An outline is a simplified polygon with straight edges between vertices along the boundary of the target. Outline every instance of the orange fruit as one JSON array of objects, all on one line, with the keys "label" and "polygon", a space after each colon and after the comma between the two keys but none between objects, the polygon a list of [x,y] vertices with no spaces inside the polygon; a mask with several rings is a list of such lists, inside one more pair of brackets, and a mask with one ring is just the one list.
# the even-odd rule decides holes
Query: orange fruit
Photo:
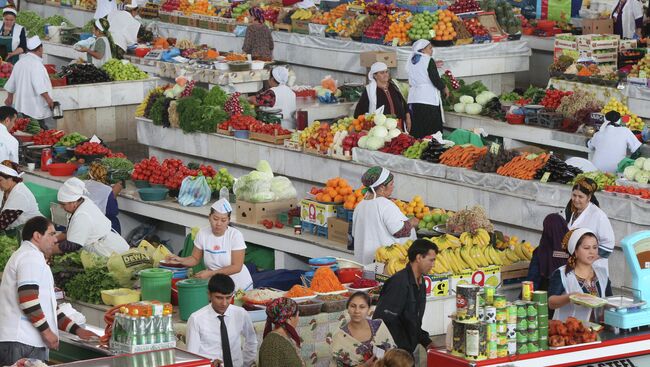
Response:
[{"label": "orange fruit", "polygon": [[330,195],[326,194],[325,194],[320,198],[323,200],[319,200],[317,201],[328,202],[332,202],[332,197]]}]

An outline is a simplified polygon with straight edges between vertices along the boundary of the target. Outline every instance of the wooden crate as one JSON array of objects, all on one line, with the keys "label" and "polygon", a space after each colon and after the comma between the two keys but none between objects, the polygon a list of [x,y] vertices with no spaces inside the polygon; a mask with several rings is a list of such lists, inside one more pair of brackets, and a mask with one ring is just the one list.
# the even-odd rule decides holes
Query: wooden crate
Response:
[{"label": "wooden crate", "polygon": [[233,134],[231,130],[229,130],[217,129],[217,133],[220,134],[228,136],[233,136]]},{"label": "wooden crate", "polygon": [[529,261],[521,261],[516,263],[509,265],[501,267],[501,277],[502,281],[523,278],[527,276],[530,263]]},{"label": "wooden crate", "polygon": [[297,142],[293,141],[289,139],[285,139],[283,143],[283,144],[286,149],[298,152],[302,151],[302,149],[301,145]]},{"label": "wooden crate", "polygon": [[284,144],[284,139],[291,139],[291,134],[279,135],[274,135],[266,134],[255,132],[250,132],[249,138],[252,140],[255,140],[269,143],[279,145]]}]

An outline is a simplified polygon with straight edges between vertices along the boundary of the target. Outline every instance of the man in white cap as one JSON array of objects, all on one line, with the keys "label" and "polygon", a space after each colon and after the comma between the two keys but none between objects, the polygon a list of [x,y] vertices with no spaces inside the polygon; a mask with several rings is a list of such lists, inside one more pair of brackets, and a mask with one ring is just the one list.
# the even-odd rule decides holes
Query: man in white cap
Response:
[{"label": "man in white cap", "polygon": [[192,267],[198,265],[202,259],[207,269],[197,273],[196,277],[207,279],[216,274],[222,274],[229,275],[235,283],[235,290],[246,290],[252,288],[253,284],[252,278],[248,269],[244,264],[246,245],[242,233],[229,225],[232,208],[229,202],[225,199],[220,199],[212,205],[208,218],[210,225],[202,228],[197,234],[194,243],[194,247],[190,257],[181,257],[174,255],[170,255],[165,259],[170,262],[181,264],[186,267]]},{"label": "man in white cap", "polygon": [[8,94],[4,104],[9,106],[13,105],[16,110],[26,116],[38,120],[42,127],[46,127],[44,121],[52,116],[52,109],[54,102],[51,97],[52,91],[52,85],[48,74],[43,64],[42,56],[43,54],[43,46],[39,36],[33,36],[27,40],[28,53],[24,55],[16,64],[9,79],[4,87]]},{"label": "man in white cap", "polygon": [[295,93],[287,84],[289,77],[289,72],[287,68],[283,66],[273,68],[269,82],[270,88],[267,90],[249,98],[250,102],[258,106],[267,107],[271,109],[280,109],[283,116],[281,126],[286,129],[295,129],[295,121],[294,116],[296,109],[296,97]]},{"label": "man in white cap", "polygon": [[8,160],[15,163],[19,163],[19,143],[15,137],[9,132],[13,127],[17,117],[17,111],[13,108],[9,106],[0,106],[0,162]]}]

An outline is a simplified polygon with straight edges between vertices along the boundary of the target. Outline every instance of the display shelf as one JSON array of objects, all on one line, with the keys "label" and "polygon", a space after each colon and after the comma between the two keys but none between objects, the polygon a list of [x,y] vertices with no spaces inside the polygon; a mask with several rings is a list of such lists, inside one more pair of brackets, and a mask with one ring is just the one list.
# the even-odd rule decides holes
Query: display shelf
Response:
[{"label": "display shelf", "polygon": [[61,364],[57,365],[63,367],[101,367],[124,366],[170,367],[210,367],[212,362],[204,357],[176,348],[155,351],[98,358],[94,359]]}]

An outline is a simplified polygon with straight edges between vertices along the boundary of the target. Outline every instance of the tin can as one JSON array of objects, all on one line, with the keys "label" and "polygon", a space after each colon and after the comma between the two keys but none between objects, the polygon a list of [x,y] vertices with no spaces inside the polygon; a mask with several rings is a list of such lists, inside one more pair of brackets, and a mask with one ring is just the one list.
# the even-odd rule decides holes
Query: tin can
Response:
[{"label": "tin can", "polygon": [[517,306],[514,304],[509,304],[507,307],[507,323],[508,323],[512,324],[517,323]]},{"label": "tin can", "polygon": [[478,322],[477,323],[465,324],[465,359],[477,361],[487,359],[486,328],[486,324]]},{"label": "tin can", "polygon": [[534,286],[532,281],[523,281],[522,284],[522,294],[521,299],[524,301],[531,301],[532,299],[532,295],[534,291]]},{"label": "tin can", "polygon": [[548,327],[548,321],[549,323],[548,316],[549,315],[540,315],[537,317],[538,327],[538,328],[543,327]]},{"label": "tin can", "polygon": [[497,322],[496,325],[497,333],[500,334],[506,334],[507,332],[507,324],[504,322]]},{"label": "tin can", "polygon": [[461,322],[456,320],[452,320],[452,327],[453,331],[452,340],[452,355],[460,357],[464,357],[465,349],[465,324]]},{"label": "tin can", "polygon": [[479,307],[478,310],[478,321],[482,322],[485,321],[485,308],[483,307]]},{"label": "tin can", "polygon": [[493,306],[486,306],[484,310],[484,318],[485,322],[490,323],[496,323],[496,317],[497,309]]},{"label": "tin can", "polygon": [[508,344],[507,343],[504,345],[498,345],[497,348],[497,358],[503,358],[508,356],[509,352],[508,348]]},{"label": "tin can", "polygon": [[302,233],[302,226],[300,225],[295,225],[294,228],[294,234],[297,235],[301,235]]},{"label": "tin can", "polygon": [[532,295],[532,301],[538,303],[547,303],[548,301],[548,296],[547,291],[543,291],[537,290],[538,291],[534,291]]},{"label": "tin can", "polygon": [[527,319],[523,318],[525,319],[521,319],[517,322],[517,326],[516,330],[519,331],[523,331],[528,330],[528,323]]},{"label": "tin can", "polygon": [[533,330],[529,329],[528,332],[528,341],[531,342],[536,342],[540,339],[539,338],[538,330]]},{"label": "tin can", "polygon": [[496,291],[496,288],[492,286],[486,285],[483,287],[483,291],[486,305],[493,305]]},{"label": "tin can", "polygon": [[548,337],[548,327],[544,327],[538,326],[538,331],[539,339],[547,339]]},{"label": "tin can", "polygon": [[539,347],[539,350],[542,351],[548,350],[548,340],[546,339],[540,339],[538,343]]},{"label": "tin can", "polygon": [[487,351],[488,357],[489,359],[493,359],[497,358],[498,352],[497,353],[498,347],[496,341],[489,341],[487,344]]},{"label": "tin can", "polygon": [[496,295],[495,293],[494,298],[493,306],[497,308],[497,309],[501,309],[505,308],[507,304],[505,295],[497,294]]},{"label": "tin can", "polygon": [[517,308],[517,315],[518,319],[525,318],[527,317],[526,303],[523,301],[517,301],[516,300],[515,305]]},{"label": "tin can", "polygon": [[506,322],[507,320],[507,313],[506,309],[497,309],[496,314],[496,321],[499,322]]},{"label": "tin can", "polygon": [[509,340],[508,343],[508,353],[511,355],[513,355],[517,353],[517,346],[518,344],[516,340]]},{"label": "tin can", "polygon": [[539,344],[536,342],[529,342],[528,344],[527,342],[528,353],[535,353],[539,351]]},{"label": "tin can", "polygon": [[478,286],[470,284],[459,284],[456,288],[456,316],[459,321],[468,322],[478,321],[478,294],[480,290]]},{"label": "tin can", "polygon": [[497,338],[497,345],[501,346],[506,345],[507,345],[508,341],[508,339],[505,333],[501,334],[499,334]]},{"label": "tin can", "polygon": [[527,304],[527,308],[526,309],[528,318],[529,317],[537,317],[538,313],[537,312],[537,306],[535,303],[531,302]]},{"label": "tin can", "polygon": [[526,343],[522,344],[518,344],[517,347],[517,354],[527,354],[528,352],[528,348]]},{"label": "tin can", "polygon": [[508,339],[516,339],[516,324],[507,324],[507,335]]},{"label": "tin can", "polygon": [[486,303],[484,296],[484,295],[481,291],[478,295],[478,304],[480,308],[481,308],[485,307]]},{"label": "tin can", "polygon": [[517,343],[522,344],[523,344],[527,343],[528,339],[527,333],[522,331],[518,331],[516,335],[516,339]]},{"label": "tin can", "polygon": [[537,307],[538,316],[548,316],[548,304],[546,303],[539,303],[538,302]]},{"label": "tin can", "polygon": [[497,332],[496,323],[488,323],[487,326],[487,333],[488,341],[492,341],[496,342],[497,340]]},{"label": "tin can", "polygon": [[538,326],[537,320],[530,320],[529,318],[528,323],[528,330],[537,330]]}]

